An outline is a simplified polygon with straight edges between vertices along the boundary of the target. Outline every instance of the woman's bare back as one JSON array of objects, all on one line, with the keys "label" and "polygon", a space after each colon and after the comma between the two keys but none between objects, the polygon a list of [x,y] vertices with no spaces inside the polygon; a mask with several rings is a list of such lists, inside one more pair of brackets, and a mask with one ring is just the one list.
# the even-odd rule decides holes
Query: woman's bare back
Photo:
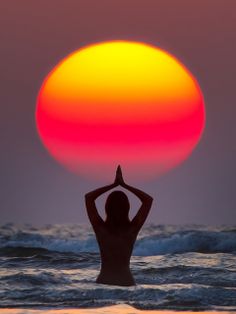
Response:
[{"label": "woman's bare back", "polygon": [[135,234],[131,230],[131,226],[127,226],[127,227],[120,230],[110,230],[105,225],[96,231],[96,236],[100,250],[101,258],[101,268],[100,273],[97,279],[98,283],[114,284],[121,285],[134,285],[135,283],[129,268],[130,260],[133,248],[136,238]]},{"label": "woman's bare back", "polygon": [[[101,259],[101,270],[96,282],[99,283],[126,286],[134,285],[135,283],[130,270],[130,260],[132,253],[133,247],[139,231],[146,219],[152,204],[152,198],[142,191],[128,185],[124,181],[122,175],[121,168],[118,166],[115,182],[112,184],[98,189],[85,195],[88,215],[96,236],[100,251]],[[95,199],[104,193],[119,185],[134,193],[141,201],[142,204],[136,216],[130,221],[128,217],[129,207],[128,199],[124,192],[118,191],[112,192],[108,197],[106,204],[107,219],[104,221],[98,213],[95,203]]]}]

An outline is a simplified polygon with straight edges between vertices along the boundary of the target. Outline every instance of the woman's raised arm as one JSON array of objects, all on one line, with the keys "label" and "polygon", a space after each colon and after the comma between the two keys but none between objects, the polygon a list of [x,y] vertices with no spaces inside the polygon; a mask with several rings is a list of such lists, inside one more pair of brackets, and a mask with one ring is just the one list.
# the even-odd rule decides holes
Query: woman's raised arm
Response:
[{"label": "woman's raised arm", "polygon": [[100,215],[99,215],[98,211],[96,207],[95,200],[101,195],[110,190],[118,185],[115,180],[115,182],[113,184],[107,185],[103,187],[96,189],[90,192],[85,195],[85,200],[87,212],[89,219],[94,229],[100,225],[104,222]]},{"label": "woman's raised arm", "polygon": [[152,205],[153,199],[151,196],[144,192],[125,183],[123,179],[122,172],[120,166],[118,166],[117,171],[116,178],[115,182],[117,182],[123,187],[138,197],[142,203],[141,207],[140,208],[135,216],[131,222],[133,229],[134,227],[135,232],[138,232],[141,228],[145,221],[148,215]]}]

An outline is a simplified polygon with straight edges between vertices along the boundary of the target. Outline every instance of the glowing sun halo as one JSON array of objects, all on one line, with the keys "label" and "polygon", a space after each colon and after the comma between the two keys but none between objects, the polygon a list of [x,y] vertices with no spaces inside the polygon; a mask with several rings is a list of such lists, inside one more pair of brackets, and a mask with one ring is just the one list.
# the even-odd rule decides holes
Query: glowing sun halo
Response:
[{"label": "glowing sun halo", "polygon": [[87,46],[78,50],[68,56],[51,71],[45,80],[40,90],[37,101],[36,118],[38,131],[42,141],[52,156],[58,161],[70,169],[82,175],[99,178],[112,177],[116,165],[121,164],[128,177],[147,179],[165,172],[179,164],[188,157],[200,139],[204,127],[205,117],[203,98],[199,86],[188,70],[174,57],[159,48],[139,42],[119,41],[111,41]]}]

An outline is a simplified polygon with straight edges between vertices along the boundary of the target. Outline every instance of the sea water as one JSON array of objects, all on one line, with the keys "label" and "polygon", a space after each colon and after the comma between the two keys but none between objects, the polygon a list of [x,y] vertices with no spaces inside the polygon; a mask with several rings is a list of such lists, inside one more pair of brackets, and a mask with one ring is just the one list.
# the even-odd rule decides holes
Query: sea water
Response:
[{"label": "sea water", "polygon": [[49,225],[39,228],[29,225],[21,225],[7,224],[0,227],[0,307],[60,308],[71,307],[97,307],[125,303],[140,309],[209,310],[223,310],[232,311],[236,310],[236,228],[223,226],[219,227],[201,226],[190,225],[186,226],[160,225],[150,225],[143,228],[136,242],[131,260],[131,270],[138,285],[131,287],[124,287],[96,284],[95,280],[99,272],[100,258],[97,244],[91,227],[86,225]]}]

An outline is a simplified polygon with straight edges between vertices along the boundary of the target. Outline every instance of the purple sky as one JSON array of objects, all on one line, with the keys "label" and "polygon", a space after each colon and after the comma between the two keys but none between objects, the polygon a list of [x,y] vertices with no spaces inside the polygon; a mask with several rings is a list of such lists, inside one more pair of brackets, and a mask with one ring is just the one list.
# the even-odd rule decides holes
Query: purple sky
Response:
[{"label": "purple sky", "polygon": [[87,221],[83,198],[84,193],[96,187],[101,183],[89,181],[68,171],[56,163],[48,154],[42,145],[36,132],[34,116],[37,93],[45,76],[60,60],[73,51],[87,44],[104,40],[119,39],[142,41],[161,47],[174,55],[187,66],[197,79],[203,91],[206,105],[207,121],[205,132],[199,145],[192,155],[184,164],[155,181],[136,184],[156,198],[148,222],[159,223],[177,223],[236,224],[236,95],[235,79],[236,73],[236,0],[230,0],[98,0],[42,0],[38,1],[26,0],[1,0],[0,5],[0,82],[1,86],[0,99],[1,151],[0,157],[1,173],[1,199],[0,222],[27,222],[35,224],[50,223],[78,223]]}]

